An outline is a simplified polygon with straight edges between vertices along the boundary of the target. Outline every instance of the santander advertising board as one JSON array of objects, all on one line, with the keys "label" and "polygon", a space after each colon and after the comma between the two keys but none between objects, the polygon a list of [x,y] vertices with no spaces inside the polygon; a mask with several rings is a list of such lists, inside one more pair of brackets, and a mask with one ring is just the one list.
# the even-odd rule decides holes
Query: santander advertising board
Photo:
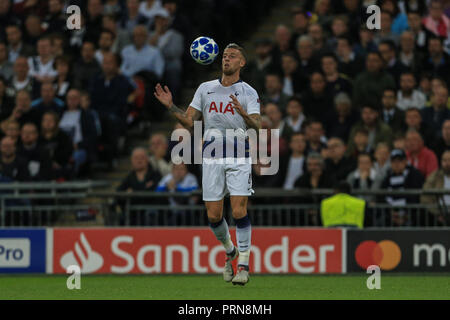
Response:
[{"label": "santander advertising board", "polygon": [[[122,274],[133,273],[137,274],[203,273],[222,273],[226,252],[208,228],[91,228],[77,229],[55,228],[53,232],[53,273],[66,273],[66,268],[70,265],[79,265],[82,273]],[[342,234],[340,229],[321,229],[253,228],[250,262],[250,272],[258,273],[342,273]],[[235,229],[230,229],[231,235],[235,243]]]}]

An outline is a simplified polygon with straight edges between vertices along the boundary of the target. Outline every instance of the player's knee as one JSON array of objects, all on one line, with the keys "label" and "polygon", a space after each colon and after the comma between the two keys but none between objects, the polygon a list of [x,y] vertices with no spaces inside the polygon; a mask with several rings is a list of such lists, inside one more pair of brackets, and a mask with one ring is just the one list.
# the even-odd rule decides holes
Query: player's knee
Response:
[{"label": "player's knee", "polygon": [[247,215],[247,211],[245,207],[236,207],[238,208],[234,208],[232,214],[234,219],[240,219],[246,216]]}]

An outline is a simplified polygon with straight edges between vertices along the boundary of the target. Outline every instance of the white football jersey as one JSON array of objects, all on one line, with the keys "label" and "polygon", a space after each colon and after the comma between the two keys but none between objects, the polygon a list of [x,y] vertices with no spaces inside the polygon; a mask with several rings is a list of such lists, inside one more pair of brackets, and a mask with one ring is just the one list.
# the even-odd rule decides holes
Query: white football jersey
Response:
[{"label": "white football jersey", "polygon": [[[245,131],[248,129],[243,118],[233,107],[230,96],[232,94],[236,97],[245,111],[249,114],[260,114],[260,102],[257,91],[245,82],[240,80],[230,86],[226,87],[222,85],[220,79],[205,82],[200,85],[196,91],[190,106],[202,112],[204,121],[205,131],[204,137],[205,141],[209,141],[211,136],[212,129],[219,130],[225,138],[227,129],[241,129]],[[233,141],[228,141],[233,145]]]}]

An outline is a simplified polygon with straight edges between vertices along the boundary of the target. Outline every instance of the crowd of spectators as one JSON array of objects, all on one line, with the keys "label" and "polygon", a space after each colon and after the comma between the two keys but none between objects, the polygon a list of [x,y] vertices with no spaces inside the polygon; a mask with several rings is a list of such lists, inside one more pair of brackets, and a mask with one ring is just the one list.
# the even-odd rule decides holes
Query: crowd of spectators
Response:
[{"label": "crowd of spectators", "polygon": [[[276,27],[271,38],[254,39],[254,55],[242,72],[242,78],[256,89],[261,99],[262,126],[266,129],[279,129],[280,171],[272,176],[261,175],[261,163],[254,164],[253,187],[306,188],[331,188],[336,182],[346,180],[355,189],[397,189],[441,187],[450,189],[449,157],[450,143],[450,2],[442,0],[302,0],[291,11],[291,21]],[[112,159],[118,156],[120,139],[124,137],[130,125],[143,117],[155,122],[169,117],[149,93],[155,81],[162,81],[170,87],[177,102],[185,79],[193,75],[187,45],[201,30],[207,30],[220,43],[235,40],[242,30],[251,30],[250,24],[229,23],[230,15],[235,22],[251,13],[256,25],[263,20],[270,1],[202,1],[191,10],[186,1],[170,0],[15,0],[0,0],[0,88],[1,180],[36,180],[69,179],[79,176],[88,164],[101,158]],[[196,166],[173,165],[169,159],[172,146],[165,134],[153,133],[149,140],[149,159],[144,159],[145,149],[134,150],[132,157],[132,171],[120,186],[119,190],[183,190],[197,187],[202,173]],[[81,30],[67,30],[65,9],[71,3],[82,7]],[[384,197],[364,196],[366,200],[398,205],[420,202],[420,197]],[[366,7],[374,4],[380,7],[381,29],[368,29]],[[400,209],[397,224],[406,223]]]},{"label": "crowd of spectators", "polygon": [[[257,6],[259,10],[264,10],[271,6],[269,1],[249,1],[245,5],[232,0],[220,1],[199,0],[194,7],[189,1],[169,0],[0,0],[0,137],[9,151],[6,156],[2,153],[0,176],[3,181],[68,180],[89,177],[91,163],[103,161],[112,169],[122,151],[127,152],[124,142],[131,127],[139,123],[148,128],[150,123],[168,119],[165,108],[157,102],[153,95],[153,89],[157,81],[170,86],[176,103],[180,99],[183,83],[194,78],[198,69],[189,55],[189,45],[194,38],[203,32],[213,36],[219,44],[230,39],[230,28],[224,28],[219,22],[228,23],[229,17],[237,11],[244,15]],[[67,22],[73,12],[66,9],[75,4],[81,11],[81,15],[70,23],[81,22],[74,30]],[[247,23],[242,29],[250,29],[251,25]],[[234,35],[239,27],[232,26]],[[221,12],[220,16],[211,13]]]},{"label": "crowd of spectators", "polygon": [[[354,0],[307,0],[299,2],[299,6],[292,8],[291,23],[278,25],[272,38],[254,39],[255,58],[249,61],[242,73],[242,78],[256,89],[261,99],[262,127],[268,129],[279,129],[280,169],[274,177],[261,175],[261,162],[253,165],[253,187],[276,187],[288,190],[295,188],[331,188],[340,181],[347,181],[354,190],[395,190],[428,188],[432,185],[450,189],[450,176],[447,169],[450,146],[450,102],[448,89],[450,84],[449,68],[450,2],[434,0],[399,1],[387,0]],[[420,202],[420,196],[371,196],[363,196],[366,201],[382,203],[398,206]],[[366,8],[373,3],[381,8],[381,29],[368,30]],[[403,225],[410,223],[402,210],[396,210],[392,218],[394,224]],[[304,196],[300,202],[319,200]],[[199,169],[192,172],[200,179]]]}]

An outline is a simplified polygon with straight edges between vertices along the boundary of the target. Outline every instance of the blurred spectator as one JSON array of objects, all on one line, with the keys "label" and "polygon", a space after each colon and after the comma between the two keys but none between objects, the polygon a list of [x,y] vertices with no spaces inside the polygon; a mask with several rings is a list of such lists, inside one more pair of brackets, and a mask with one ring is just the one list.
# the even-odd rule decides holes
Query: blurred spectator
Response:
[{"label": "blurred spectator", "polygon": [[392,24],[391,31],[395,34],[400,34],[408,28],[408,20],[406,14],[399,9],[398,1],[390,0],[380,0],[376,2],[380,7],[382,11],[385,11],[390,13],[393,19]]},{"label": "blurred spectator", "polygon": [[70,65],[71,65],[70,61],[67,57],[63,56],[59,56],[55,58],[55,68],[57,72],[57,76],[54,81],[54,85],[57,98],[65,102],[65,98],[68,91],[72,87],[71,80],[71,72]]},{"label": "blurred spectator", "polygon": [[4,42],[0,42],[0,77],[2,77],[9,80],[13,75],[13,63],[8,60],[8,53],[6,44]]},{"label": "blurred spectator", "polygon": [[392,40],[385,40],[380,42],[378,46],[378,50],[383,58],[385,62],[386,66],[386,71],[391,74],[395,81],[398,88],[400,79],[401,74],[408,71],[408,67],[403,64],[401,60],[397,59],[396,46]]},{"label": "blurred spectator", "polygon": [[397,94],[397,105],[400,109],[405,110],[411,107],[415,107],[416,108],[421,109],[425,106],[426,100],[426,96],[416,88],[416,81],[413,72],[405,72],[400,75],[400,88]]},{"label": "blurred spectator", "polygon": [[103,5],[102,0],[88,0],[87,5],[86,23],[85,21],[86,29],[86,34],[83,40],[88,40],[93,42],[97,44],[100,33],[102,27],[102,23]]},{"label": "blurred spectator", "polygon": [[42,27],[42,21],[41,17],[35,14],[29,14],[25,19],[25,35],[24,40],[27,45],[29,45],[35,48],[39,39],[43,36],[44,32],[43,28]]},{"label": "blurred spectator", "polygon": [[181,89],[182,81],[182,57],[184,48],[183,46],[184,42],[183,35],[170,27],[170,17],[169,13],[166,9],[162,8],[155,13],[155,31],[149,35],[149,44],[159,49],[164,59],[164,79],[171,91],[175,101],[178,101]]},{"label": "blurred spectator", "polygon": [[280,170],[285,171],[283,175],[283,189],[287,190],[291,190],[294,188],[294,184],[297,179],[302,176],[305,170],[306,164],[306,154],[305,156],[306,143],[304,134],[297,132],[292,135],[289,143],[290,153],[285,162],[280,165]]},{"label": "blurred spectator", "polygon": [[159,0],[143,0],[145,1],[141,1],[139,8],[139,13],[146,17],[148,20],[148,26],[152,29],[154,23],[154,19],[158,9],[162,7],[161,1]]},{"label": "blurred spectator", "polygon": [[172,169],[172,165],[168,159],[169,155],[168,154],[168,144],[167,139],[165,135],[160,133],[156,133],[151,136],[149,142],[149,148],[150,152],[149,161],[152,167],[162,175],[160,176],[165,176],[169,174]]},{"label": "blurred spectator", "polygon": [[424,142],[422,137],[419,132],[413,129],[409,129],[406,135],[406,139],[405,143],[406,149],[406,153],[408,161],[411,165],[420,171],[425,178],[429,176],[432,172],[438,169],[438,162],[435,153],[428,148],[424,146]]},{"label": "blurred spectator", "polygon": [[5,37],[5,29],[6,29],[8,25],[19,25],[21,21],[20,20],[12,11],[11,0],[2,0],[4,1],[0,1],[0,39],[6,38]]},{"label": "blurred spectator", "polygon": [[290,29],[286,26],[281,24],[276,27],[274,37],[274,46],[271,53],[273,58],[274,63],[281,66],[281,58],[283,54],[292,51],[291,44],[291,39],[292,35]]},{"label": "blurred spectator", "polygon": [[391,128],[393,132],[397,132],[402,130],[404,122],[405,117],[405,113],[401,110],[398,107],[395,89],[391,88],[386,88],[383,92],[382,101],[381,99],[382,105],[382,120]]},{"label": "blurred spectator", "polygon": [[59,128],[70,136],[73,149],[72,157],[74,165],[74,176],[78,175],[83,164],[96,160],[97,140],[98,134],[95,119],[90,111],[80,108],[80,92],[76,89],[71,89],[67,94],[66,101],[67,105],[67,109],[63,114],[59,123]]},{"label": "blurred spectator", "polygon": [[277,105],[280,109],[283,114],[287,113],[286,112],[286,108],[289,97],[284,93],[282,91],[282,84],[280,75],[275,73],[268,73],[265,77],[265,94],[261,96],[261,100],[264,105],[269,103],[273,103]]},{"label": "blurred spectator", "polygon": [[1,139],[0,146],[0,182],[24,181],[28,181],[30,177],[27,166],[26,160],[20,157],[16,153],[16,145],[14,141],[9,137],[5,137]]},{"label": "blurred spectator", "polygon": [[362,24],[359,30],[359,41],[355,44],[354,49],[356,54],[359,56],[366,58],[368,54],[368,53],[372,52],[377,51],[377,45],[374,40],[374,37],[375,33],[373,30],[369,30],[365,24]]},{"label": "blurred spectator", "polygon": [[264,111],[271,123],[270,129],[279,129],[279,134],[280,138],[284,139],[284,141],[280,146],[280,153],[282,153],[282,145],[287,145],[287,142],[290,141],[290,138],[293,133],[293,131],[286,123],[283,119],[282,114],[280,110],[276,104],[272,103],[269,103],[265,105]]},{"label": "blurred spectator", "polygon": [[125,6],[123,1],[119,0],[106,0],[104,5],[103,12],[104,15],[119,16],[123,14],[125,10]]},{"label": "blurred spectator", "polygon": [[44,21],[48,26],[46,30],[47,33],[61,32],[65,30],[66,26],[66,17],[63,11],[64,5],[63,0],[48,0],[48,14],[45,16]]},{"label": "blurred spectator", "polygon": [[338,137],[345,141],[348,141],[350,131],[352,127],[360,118],[358,112],[352,107],[352,103],[348,93],[342,92],[336,95],[334,99],[334,105],[333,116],[329,117],[326,131],[328,136],[333,137]]},{"label": "blurred spectator", "polygon": [[288,52],[283,54],[282,57],[281,63],[283,74],[283,93],[288,96],[292,96],[295,94],[299,94],[307,84],[307,79],[303,77],[298,67],[298,61],[293,53]]},{"label": "blurred spectator", "polygon": [[445,120],[450,119],[450,109],[447,108],[448,94],[448,90],[444,87],[438,87],[432,94],[431,100],[433,106],[422,109],[422,116],[423,120],[429,127],[433,129],[436,138],[440,136],[441,132],[442,125]]},{"label": "blurred spectator", "polygon": [[20,124],[16,121],[12,120],[8,122],[7,122],[5,126],[5,136],[10,137],[14,142],[16,146],[17,146],[19,142],[20,132]]},{"label": "blurred spectator", "polygon": [[0,121],[1,121],[10,116],[14,106],[14,102],[12,98],[7,95],[6,91],[6,87],[7,83],[5,79],[4,78],[0,76]]},{"label": "blurred spectator", "polygon": [[271,55],[272,43],[270,39],[263,38],[255,40],[255,58],[251,59],[247,64],[243,71],[242,69],[243,78],[248,80],[248,82],[252,84],[253,87],[260,95],[264,93],[265,87],[265,78],[267,74],[275,69],[275,63]]},{"label": "blurred spectator", "polygon": [[38,126],[40,126],[43,114],[48,111],[52,111],[56,113],[60,116],[64,109],[64,102],[60,99],[56,97],[55,89],[52,82],[44,82],[41,86],[41,97],[37,99],[32,102],[31,106],[36,115],[38,123]]},{"label": "blurred spectator", "polygon": [[121,55],[123,61],[121,67],[122,74],[130,77],[141,71],[153,72],[160,79],[163,75],[165,64],[163,56],[158,48],[148,44],[148,33],[146,27],[142,25],[137,25],[133,31],[133,44],[128,45],[122,50]]},{"label": "blurred spectator", "polygon": [[314,6],[313,13],[311,19],[311,23],[315,23],[316,22],[322,26],[323,27],[328,29],[331,23],[331,9],[330,0],[318,0],[314,2]]},{"label": "blurred spectator", "polygon": [[[182,163],[178,164],[174,164],[170,173],[164,176],[160,181],[156,189],[157,192],[191,192],[198,189],[199,187],[196,177],[191,173],[188,172],[186,164]],[[195,204],[197,197],[169,197],[169,202],[171,206],[176,208],[178,205]],[[177,218],[181,215],[187,213],[184,211],[173,210],[172,212],[171,223],[172,225],[176,223]]]},{"label": "blurred spectator", "polygon": [[408,67],[410,71],[415,75],[420,75],[422,68],[423,54],[416,50],[415,51],[415,46],[414,33],[408,30],[401,33],[400,44],[400,48],[398,56],[400,62],[404,65]]},{"label": "blurred spectator", "polygon": [[32,46],[27,44],[23,42],[22,37],[22,31],[18,25],[8,25],[6,28],[6,32],[8,45],[9,59],[10,62],[14,63],[19,56],[29,57],[35,54],[35,50]]},{"label": "blurred spectator", "polygon": [[381,29],[376,31],[374,35],[373,40],[376,45],[379,45],[382,41],[386,40],[390,40],[394,42],[396,46],[397,45],[399,41],[399,35],[395,33],[392,32],[392,27],[393,17],[391,13],[386,11],[381,11],[380,18],[380,25]]},{"label": "blurred spectator", "polygon": [[185,10],[179,10],[179,0],[162,0],[163,6],[170,14],[170,27],[183,35],[185,41],[193,39],[193,28],[192,23],[185,12]]},{"label": "blurred spectator", "polygon": [[446,150],[450,150],[450,120],[445,120],[442,125],[442,134],[437,140],[432,143],[432,147],[438,159],[440,159],[442,155]]},{"label": "blurred spectator", "polygon": [[338,15],[333,18],[331,27],[332,35],[327,41],[327,46],[334,52],[336,51],[338,38],[344,36],[348,35],[348,21],[345,15]]},{"label": "blurred spectator", "polygon": [[373,149],[369,146],[369,132],[366,128],[362,127],[355,131],[355,135],[354,135],[352,140],[349,143],[349,145],[353,144],[354,146],[353,150],[347,149],[347,155],[356,160],[359,154],[364,153],[372,153]]},{"label": "blurred spectator", "polygon": [[429,72],[433,76],[437,76],[446,79],[447,86],[450,84],[450,80],[448,80],[448,76],[450,73],[450,59],[449,55],[444,52],[443,47],[443,43],[442,39],[434,37],[428,40],[428,56],[423,62],[423,69]]},{"label": "blurred spectator", "polygon": [[375,161],[374,159],[373,167],[376,172],[376,175],[382,177],[383,179],[387,172],[390,167],[390,148],[388,144],[383,142],[379,142],[381,143],[378,143],[375,149],[374,155]]},{"label": "blurred spectator", "polygon": [[63,178],[70,178],[70,172],[69,163],[73,150],[71,138],[63,131],[59,127],[59,116],[54,112],[50,111],[45,113],[42,118],[41,131],[39,142],[43,149],[45,149],[50,156],[53,173],[53,177],[56,179]]},{"label": "blurred spectator", "polygon": [[336,57],[330,53],[322,56],[321,61],[322,70],[325,76],[326,82],[326,92],[332,95],[333,99],[337,94],[341,92],[345,92],[351,95],[352,93],[352,84],[350,79],[347,75],[338,73],[338,65]]},{"label": "blurred spectator", "polygon": [[125,13],[123,14],[119,24],[122,29],[128,32],[131,37],[134,29],[137,25],[148,25],[148,19],[142,14],[139,11],[140,0],[126,0],[126,5],[127,9]]},{"label": "blurred spectator", "polygon": [[285,122],[287,126],[291,128],[293,132],[299,132],[303,130],[303,125],[305,120],[305,116],[303,113],[303,105],[301,99],[297,96],[293,96],[288,100],[287,107],[287,115],[289,115],[285,118]]},{"label": "blurred spectator", "polygon": [[[376,170],[374,169],[373,164],[372,158],[370,154],[364,153],[359,153],[357,160],[357,169],[349,173],[346,180],[349,183],[353,190],[358,190],[362,191],[369,190],[378,190],[383,180],[384,176],[382,175],[378,175]],[[358,197],[365,200],[365,201],[372,202],[375,200],[375,196],[369,195],[362,195]]]},{"label": "blurred spectator", "polygon": [[305,124],[305,137],[307,142],[306,153],[308,154],[311,152],[321,153],[322,149],[326,149],[327,145],[322,139],[324,135],[324,128],[322,122],[313,119]]},{"label": "blurred spectator", "polygon": [[313,55],[314,53],[313,43],[313,39],[308,35],[303,35],[298,38],[296,47],[299,58],[299,68],[302,73],[303,77],[309,77],[312,72],[319,69],[318,63]]},{"label": "blurred spectator", "polygon": [[[381,189],[392,190],[418,189],[422,188],[424,181],[422,174],[415,168],[407,164],[406,154],[403,150],[395,149],[391,153],[390,160],[391,158],[391,167],[388,171],[382,183]],[[401,207],[408,204],[419,203],[419,196],[415,195],[398,195],[394,196],[388,195],[390,196],[380,196],[378,201],[385,202],[395,207]],[[411,222],[407,220],[405,211],[401,209],[393,209],[390,216],[381,217],[387,225],[391,225],[391,223],[396,226],[404,226]]]},{"label": "blurred spectator", "polygon": [[352,43],[350,38],[344,37],[338,37],[337,40],[337,44],[336,53],[338,61],[338,68],[339,72],[343,73],[352,78],[353,78],[364,69],[364,60],[353,51],[352,47]]},{"label": "blurred spectator", "polygon": [[[306,166],[307,170],[301,177],[296,180],[295,185],[294,183],[295,188],[308,189],[312,190],[315,189],[323,189],[332,188],[335,182],[330,175],[325,172],[325,165],[324,160],[321,155],[314,152],[308,154],[306,161]],[[319,212],[315,210],[307,210],[307,225],[319,225],[318,216]],[[316,203],[320,202],[323,197],[319,196],[311,195],[303,195],[298,198],[301,203]]]},{"label": "blurred spectator", "polygon": [[26,57],[19,56],[14,63],[14,75],[10,82],[12,91],[16,94],[19,90],[26,90],[33,98],[39,96],[39,85],[37,81],[29,75],[29,67],[28,62]]},{"label": "blurred spectator", "polygon": [[410,29],[414,36],[414,38],[415,48],[421,52],[425,51],[428,40],[428,35],[424,28],[421,20],[422,20],[420,13],[421,12],[415,11],[409,11],[408,14],[408,24]]},{"label": "blurred spectator", "polygon": [[103,16],[102,21],[102,25],[104,30],[110,31],[113,35],[114,40],[111,47],[111,51],[114,53],[120,53],[127,45],[131,44],[131,34],[125,30],[119,29],[119,20],[117,16],[108,14]]},{"label": "blurred spectator", "polygon": [[28,170],[32,181],[40,181],[51,180],[53,177],[51,164],[52,164],[50,156],[39,141],[39,134],[37,126],[33,123],[26,123],[22,126],[21,133],[21,142],[17,150],[18,155],[26,160]]},{"label": "blurred spectator", "polygon": [[427,30],[436,36],[447,37],[450,32],[450,19],[444,14],[443,9],[443,3],[439,0],[431,0],[429,6],[429,15],[423,18],[422,22],[426,30]]},{"label": "blurred spectator", "polygon": [[409,131],[407,130],[413,129],[419,132],[424,139],[425,145],[430,146],[435,142],[435,138],[434,131],[427,124],[422,121],[422,116],[419,109],[415,108],[411,108],[406,111],[405,116],[405,124],[403,132]]},{"label": "blurred spectator", "polygon": [[54,61],[51,50],[51,42],[49,37],[45,37],[37,40],[37,49],[38,55],[28,58],[29,70],[30,70],[29,75],[42,82],[47,81],[53,81],[57,74],[56,70],[53,67]]},{"label": "blurred spectator", "polygon": [[98,43],[98,48],[95,53],[95,57],[99,65],[102,65],[103,61],[103,54],[106,53],[111,53],[112,51],[112,46],[115,39],[115,36],[111,31],[107,30],[102,30],[100,34],[99,40]]},{"label": "blurred spectator", "polygon": [[[450,190],[450,150],[446,150],[441,157],[441,168],[432,173],[426,180],[423,186],[423,190],[425,191],[437,189],[444,190]],[[446,225],[445,213],[440,210],[436,209],[430,209],[431,214],[433,214],[432,218],[434,218],[439,225]],[[421,197],[421,203],[428,205],[436,204],[436,195],[425,195],[424,193]],[[444,208],[450,206],[450,195],[444,195],[439,197],[439,208]],[[427,225],[434,225],[433,221]]]},{"label": "blurred spectator", "polygon": [[320,72],[313,72],[310,77],[310,84],[308,90],[303,93],[302,98],[305,109],[305,116],[323,120],[325,123],[328,122],[330,114],[333,110],[333,96],[326,91],[326,84],[324,75]]},{"label": "blurred spectator", "polygon": [[91,79],[101,72],[102,70],[100,65],[95,58],[95,44],[89,41],[85,41],[82,46],[81,51],[81,56],[79,60],[74,63],[73,70],[73,85],[75,88],[84,90],[88,89]]},{"label": "blurred spectator", "polygon": [[379,52],[371,52],[367,54],[366,63],[366,70],[355,77],[353,95],[354,104],[359,108],[363,105],[368,103],[375,106],[379,105],[384,89],[395,87],[395,81],[393,77],[385,71],[383,69],[383,60]]},{"label": "blurred spectator", "polygon": [[[125,127],[125,121],[127,114],[127,105],[130,95],[135,91],[135,87],[126,76],[119,74],[119,57],[111,53],[104,54],[102,69],[103,73],[96,76],[91,84],[90,90],[90,94],[92,102],[92,108],[97,111],[101,119],[103,135],[110,147],[110,153],[108,157],[112,161],[118,154],[118,144],[120,137],[124,135]],[[109,163],[112,167],[113,162]]]},{"label": "blurred spectator", "polygon": [[294,48],[296,47],[296,42],[298,38],[302,35],[306,34],[308,30],[309,18],[309,17],[306,11],[301,8],[297,7],[292,10],[292,28],[291,47]]},{"label": "blurred spectator", "polygon": [[352,155],[355,148],[353,138],[357,130],[361,128],[365,128],[368,132],[368,146],[369,150],[373,150],[379,142],[386,142],[390,143],[392,140],[392,131],[390,127],[384,123],[382,121],[379,117],[379,113],[378,109],[371,105],[364,105],[361,112],[361,120],[351,128],[350,139],[348,147],[350,155],[351,153]]},{"label": "blurred spectator", "polygon": [[349,173],[355,169],[355,160],[345,155],[346,153],[346,146],[343,140],[339,138],[335,137],[331,137],[327,142],[327,147],[323,153],[325,156],[325,166],[327,174],[330,175],[333,180],[338,181],[345,180]]},{"label": "blurred spectator", "polygon": [[320,24],[316,23],[313,23],[308,26],[308,34],[311,38],[313,42],[313,49],[315,57],[319,57],[331,51],[328,47],[327,48],[325,36],[323,28]]},{"label": "blurred spectator", "polygon": [[36,113],[36,109],[31,109],[31,100],[30,96],[28,92],[24,90],[20,90],[16,95],[15,106],[10,116],[3,121],[1,125],[4,132],[3,126],[9,121],[13,120],[19,122],[21,126],[25,123],[30,122],[37,124],[39,123],[39,119]]},{"label": "blurred spectator", "polygon": [[404,134],[402,133],[394,136],[393,145],[393,149],[400,149],[404,151],[406,150],[406,139]]},{"label": "blurred spectator", "polygon": [[[125,191],[129,192],[138,191],[151,191],[155,190],[161,178],[159,172],[155,171],[149,163],[148,158],[147,151],[143,148],[137,148],[133,149],[131,156],[131,163],[132,169],[130,173],[126,176],[117,189],[117,191]],[[136,204],[135,201],[133,201],[133,204]]]}]

